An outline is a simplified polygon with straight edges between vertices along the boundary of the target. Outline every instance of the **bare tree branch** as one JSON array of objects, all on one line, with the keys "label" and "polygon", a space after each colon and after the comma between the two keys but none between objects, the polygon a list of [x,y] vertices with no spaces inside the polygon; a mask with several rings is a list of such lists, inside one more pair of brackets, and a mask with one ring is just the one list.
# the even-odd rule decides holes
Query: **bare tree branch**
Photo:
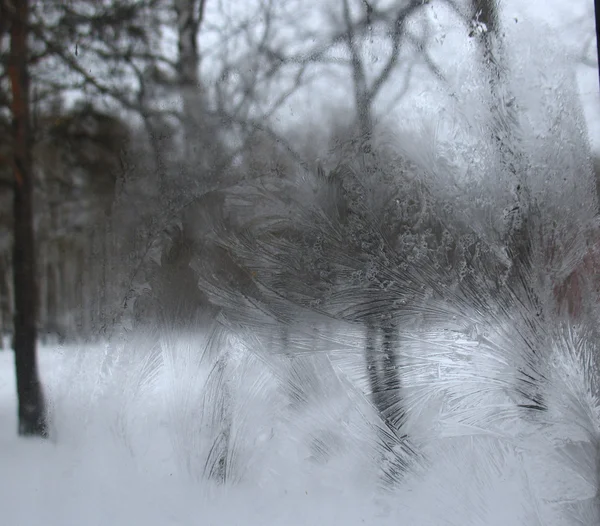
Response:
[{"label": "bare tree branch", "polygon": [[407,19],[418,9],[422,6],[422,1],[413,0],[403,9],[397,15],[393,24],[393,31],[391,36],[392,42],[392,50],[387,62],[369,90],[367,97],[370,102],[374,100],[383,85],[388,81],[390,76],[397,64],[400,52],[401,39],[403,35]]}]

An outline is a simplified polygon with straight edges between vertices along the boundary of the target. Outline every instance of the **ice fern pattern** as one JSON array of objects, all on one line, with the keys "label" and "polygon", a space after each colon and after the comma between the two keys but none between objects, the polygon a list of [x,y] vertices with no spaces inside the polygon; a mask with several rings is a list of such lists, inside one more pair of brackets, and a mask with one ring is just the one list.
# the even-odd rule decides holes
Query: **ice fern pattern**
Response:
[{"label": "ice fern pattern", "polygon": [[[512,70],[503,72],[500,97],[482,74],[476,88],[449,87],[447,113],[422,115],[421,124],[389,135],[375,133],[339,159],[317,161],[291,178],[260,176],[204,197],[212,207],[188,206],[170,248],[157,261],[173,256],[178,235],[186,239],[184,266],[213,307],[214,318],[200,339],[190,316],[188,340],[158,332],[155,365],[174,380],[170,431],[183,466],[195,477],[232,485],[250,480],[267,485],[292,469],[326,472],[331,484],[343,485],[348,473],[368,475],[371,485],[405,503],[400,517],[414,524],[468,524],[593,524],[599,522],[598,288],[594,281],[599,268],[596,187],[580,110],[568,67],[551,53],[541,53],[509,30],[505,51]],[[416,510],[410,504],[412,492],[437,505]],[[553,70],[552,81],[537,74]]]}]

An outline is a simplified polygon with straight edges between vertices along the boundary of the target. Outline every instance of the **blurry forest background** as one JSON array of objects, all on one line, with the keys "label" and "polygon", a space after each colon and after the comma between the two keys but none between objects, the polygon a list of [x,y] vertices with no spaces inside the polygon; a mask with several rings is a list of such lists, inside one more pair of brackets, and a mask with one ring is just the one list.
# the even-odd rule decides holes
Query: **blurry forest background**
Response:
[{"label": "blurry forest background", "polygon": [[[39,514],[70,498],[87,519],[113,524],[115,507],[96,500],[99,473],[121,500],[136,485],[121,473],[129,465],[144,478],[144,499],[162,501],[178,470],[210,484],[249,481],[254,492],[274,487],[279,504],[291,485],[298,488],[302,510],[309,494],[328,501],[326,486],[304,484],[328,472],[335,488],[355,479],[360,487],[408,490],[399,500],[408,524],[597,524],[599,515],[600,383],[598,318],[600,314],[600,99],[594,3],[589,0],[505,0],[0,0],[0,350],[14,349],[15,376],[8,377],[14,354],[0,351],[0,416],[11,414],[13,385],[18,395],[18,435],[50,438],[30,449],[31,441],[3,442],[8,469],[1,510]],[[194,521],[207,519],[205,502],[192,490]],[[362,513],[334,499],[331,507],[365,523]],[[156,508],[126,499],[135,515]],[[148,494],[146,483],[155,471],[165,475]],[[57,483],[38,492],[34,481]]]},{"label": "blurry forest background", "polygon": [[[213,191],[265,176],[291,180],[322,165],[328,171],[369,144],[381,164],[396,162],[392,156],[386,159],[387,141],[410,122],[418,123],[418,109],[435,104],[430,94],[460,86],[462,73],[476,68],[487,37],[495,30],[494,2],[490,0],[250,0],[241,3],[218,0],[47,0],[31,4],[30,54],[27,66],[31,76],[31,117],[33,126],[34,206],[40,337],[74,342],[108,336],[115,328],[185,321],[183,312],[211,318],[212,308],[197,284],[190,266],[189,246],[211,232],[211,217],[218,215],[220,204]],[[0,15],[0,320],[1,346],[10,346],[13,318],[11,138],[8,17]],[[593,3],[580,1],[565,18],[568,49],[564,54],[592,72],[596,67]],[[509,6],[502,14],[504,22],[521,23]],[[216,258],[207,245],[201,257]]]}]

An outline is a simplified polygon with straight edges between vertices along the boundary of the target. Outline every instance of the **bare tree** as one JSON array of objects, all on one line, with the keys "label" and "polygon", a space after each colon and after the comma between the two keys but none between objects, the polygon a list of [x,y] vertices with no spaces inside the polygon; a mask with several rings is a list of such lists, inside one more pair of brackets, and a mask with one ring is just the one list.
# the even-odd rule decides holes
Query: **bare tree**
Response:
[{"label": "bare tree", "polygon": [[[201,133],[203,121],[206,117],[206,111],[205,90],[200,80],[199,73],[201,58],[199,47],[199,32],[203,23],[206,0],[174,0],[173,6],[176,14],[178,53],[176,68],[178,87],[182,101],[182,119],[184,127],[185,154],[188,159],[198,147],[193,144],[206,137],[206,133]],[[199,159],[198,155],[193,155],[192,160]],[[204,170],[208,167],[203,165]]]},{"label": "bare tree", "polygon": [[[373,104],[384,86],[392,76],[398,64],[403,45],[408,42],[406,26],[410,18],[422,7],[423,3],[418,1],[408,1],[394,11],[386,13],[378,10],[370,3],[365,1],[361,2],[364,9],[362,16],[357,21],[352,18],[350,0],[342,0],[342,14],[343,22],[342,40],[350,56],[350,66],[359,134],[368,142],[373,132]],[[371,33],[375,30],[374,26],[379,22],[383,27],[380,32],[388,37],[391,45],[391,50],[382,68],[374,76],[369,82],[367,69],[361,47],[361,41],[366,35],[364,29]]]},{"label": "bare tree", "polygon": [[[39,112],[48,114],[53,102],[67,91],[80,93],[132,111],[140,109],[128,83],[131,64],[141,69],[144,64],[161,62],[154,37],[157,26],[152,20],[154,7],[158,2],[149,1],[143,4],[119,0],[101,6],[84,1],[34,3],[6,0],[1,3],[0,24],[0,46],[10,41],[10,53],[0,48],[0,124],[10,112],[13,122],[13,135],[2,155],[11,160],[12,177],[3,169],[1,179],[12,187],[14,205],[12,274],[14,282],[14,341],[19,399],[19,433],[45,435],[47,430],[42,392],[39,383],[35,355],[38,315],[56,317],[56,296],[73,299],[75,291],[68,292],[63,285],[73,288],[74,280],[67,281],[65,268],[57,271],[56,261],[51,261],[47,245],[34,246],[35,223],[46,206],[69,208],[66,202],[53,203],[45,202],[44,190],[58,183],[67,189],[76,177],[72,161],[55,163],[52,174],[52,163],[35,164],[42,151],[33,147],[39,142]],[[80,171],[94,169],[116,173],[115,166],[102,163],[113,156],[95,158],[94,146],[87,142],[75,164]],[[75,241],[72,253],[64,263],[80,274],[85,264],[85,249]],[[37,275],[43,276],[41,291],[44,297],[55,296],[54,302],[44,301],[40,310]],[[107,255],[107,235],[98,242],[103,259]],[[76,222],[70,224],[67,245],[73,245]],[[43,229],[61,228],[57,222],[46,224],[42,221]],[[38,214],[34,188],[43,204]],[[105,283],[109,269],[105,268],[98,282]],[[106,287],[101,286],[99,291],[101,304]],[[56,231],[51,234],[56,240],[62,236]],[[80,128],[73,136],[83,138]],[[3,157],[0,164],[5,168],[7,164]],[[96,178],[88,181],[92,183],[101,181]]]},{"label": "bare tree", "polygon": [[14,216],[13,255],[13,273],[15,297],[14,336],[14,346],[19,410],[18,434],[25,435],[47,436],[46,410],[37,368],[36,343],[37,284],[35,262],[33,194],[34,181],[31,152],[32,139],[30,125],[30,90],[28,64],[30,53],[28,45],[30,12],[28,0],[18,0],[13,2],[3,1],[3,14],[8,17],[10,25],[10,61],[8,69],[11,83],[13,130],[13,212]]},{"label": "bare tree", "polygon": [[[404,95],[408,89],[412,70],[417,57],[426,63],[436,76],[441,77],[439,70],[429,55],[427,47],[427,32],[422,36],[415,34],[409,29],[410,22],[419,21],[425,2],[409,0],[387,4],[383,2],[367,2],[363,0],[340,0],[335,4],[329,4],[311,15],[322,19],[318,30],[302,25],[302,17],[298,16],[292,21],[286,21],[291,26],[296,26],[293,36],[286,41],[266,42],[259,48],[267,61],[288,75],[293,71],[299,78],[313,80],[319,76],[332,77],[338,81],[341,75],[348,75],[350,80],[347,86],[351,91],[355,113],[356,135],[368,143],[372,135],[375,119],[375,104],[382,93],[401,72],[404,76],[404,81],[399,83],[392,98],[396,100]],[[369,42],[377,43],[378,55],[376,62],[369,55]]]}]

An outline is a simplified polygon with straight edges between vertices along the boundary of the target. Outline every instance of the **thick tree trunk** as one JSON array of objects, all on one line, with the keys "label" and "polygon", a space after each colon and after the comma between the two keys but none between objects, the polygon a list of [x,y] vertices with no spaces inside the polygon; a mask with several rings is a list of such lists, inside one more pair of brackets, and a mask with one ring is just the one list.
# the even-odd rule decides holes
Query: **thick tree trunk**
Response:
[{"label": "thick tree trunk", "polygon": [[360,54],[360,44],[357,42],[354,30],[354,24],[351,17],[349,1],[344,0],[343,5],[343,12],[346,34],[346,45],[350,53],[355,107],[359,135],[365,151],[370,151],[373,131],[372,100],[369,95],[364,64]]},{"label": "thick tree trunk", "polygon": [[513,95],[508,84],[505,52],[501,27],[499,9],[497,0],[473,0],[474,24],[473,36],[478,36],[481,42],[483,63],[485,68],[484,74],[488,77],[490,92],[491,116],[493,120],[493,126],[494,140],[497,146],[501,166],[517,179],[517,183],[521,183],[516,165],[516,159],[520,153],[516,149],[515,129],[518,120],[515,106],[511,102]]},{"label": "thick tree trunk", "polygon": [[52,258],[54,254],[51,254],[46,265],[46,275],[47,289],[46,301],[47,323],[47,329],[57,333],[58,330],[57,315],[57,296],[55,272],[55,265]]},{"label": "thick tree trunk", "polygon": [[9,277],[9,263],[8,258],[4,254],[0,254],[0,350],[5,349],[5,338],[9,331],[10,319],[11,319],[10,294],[8,283]]},{"label": "thick tree trunk", "polygon": [[596,31],[597,47],[598,68],[599,72],[599,81],[600,79],[600,0],[594,0],[595,12]]},{"label": "thick tree trunk", "polygon": [[2,259],[0,255],[0,351],[4,350],[4,345],[5,323],[5,310],[4,305],[6,301],[6,292],[4,286],[4,278],[5,270],[2,264]]},{"label": "thick tree trunk", "polygon": [[13,275],[15,300],[14,327],[14,342],[18,403],[18,435],[28,435],[47,436],[47,429],[45,405],[38,375],[36,355],[36,317],[37,297],[33,215],[33,180],[31,156],[31,141],[29,105],[29,79],[27,67],[28,53],[27,45],[29,8],[28,0],[14,0],[8,10],[11,14],[11,45],[9,71],[12,93],[14,195]]},{"label": "thick tree trunk", "polygon": [[11,349],[12,347],[14,329],[12,325],[12,321],[14,318],[14,307],[15,303],[14,296],[14,282],[12,270],[12,260],[9,256],[6,261],[5,269],[6,273],[4,282],[7,290],[7,299],[8,301],[6,313],[7,332],[10,336],[8,345]]},{"label": "thick tree trunk", "polygon": [[37,260],[37,267],[36,271],[38,278],[38,322],[37,327],[41,334],[38,333],[38,339],[40,339],[43,345],[47,345],[49,328],[48,323],[47,302],[48,288],[46,272],[47,248],[47,243],[39,243],[40,235],[38,231]]},{"label": "thick tree trunk", "polygon": [[[87,265],[85,248],[78,246],[74,247],[75,259],[72,269],[71,275],[74,281],[71,294],[71,307],[70,312],[74,323],[73,332],[80,341],[89,338],[92,325],[90,319],[89,312],[85,312],[85,289],[86,269]],[[93,283],[97,291],[98,286],[97,283]],[[98,305],[96,301],[94,305],[96,310]],[[95,318],[97,320],[97,310]]]},{"label": "thick tree trunk", "polygon": [[[492,130],[493,140],[497,148],[498,161],[498,169],[512,178],[516,196],[516,201],[510,216],[505,235],[505,242],[513,263],[509,279],[514,283],[526,283],[526,294],[536,309],[539,321],[543,321],[545,314],[535,283],[530,283],[527,269],[533,264],[532,223],[535,212],[531,205],[532,202],[525,174],[520,168],[524,154],[520,144],[518,110],[508,79],[508,63],[505,55],[498,0],[473,0],[475,19],[484,24],[485,28],[481,34],[484,64],[490,83]],[[527,399],[518,406],[531,410],[545,411],[547,407],[543,395],[543,376],[533,378],[525,368],[518,367],[519,392]],[[527,362],[541,364],[541,353],[538,345],[531,347]]]}]

